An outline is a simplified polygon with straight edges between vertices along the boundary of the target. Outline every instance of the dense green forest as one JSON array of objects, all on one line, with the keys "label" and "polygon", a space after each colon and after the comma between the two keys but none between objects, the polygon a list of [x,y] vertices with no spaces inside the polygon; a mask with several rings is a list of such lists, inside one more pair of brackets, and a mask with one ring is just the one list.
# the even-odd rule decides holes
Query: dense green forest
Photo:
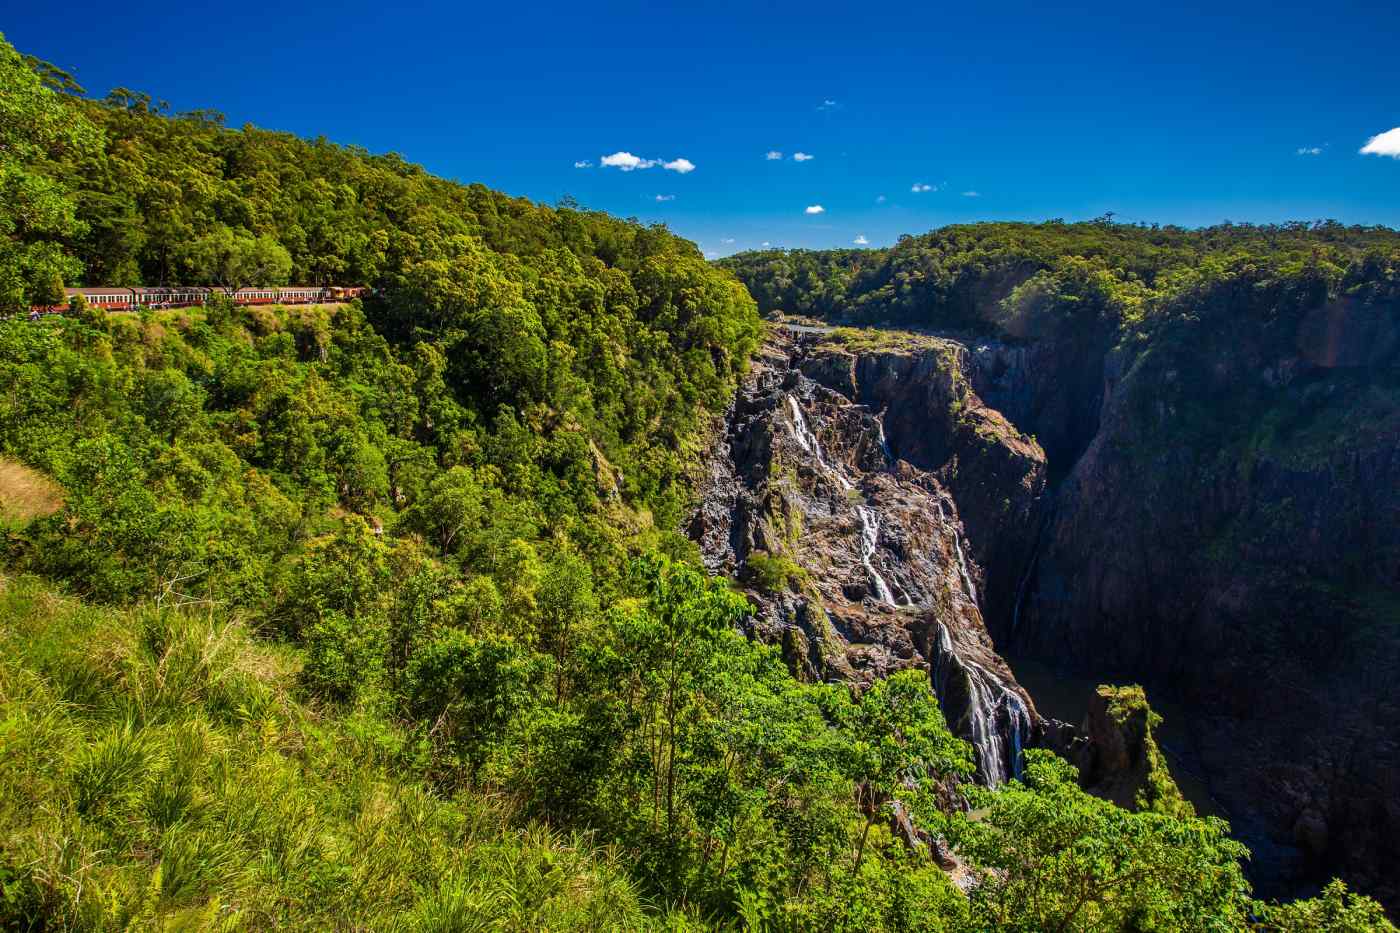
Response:
[{"label": "dense green forest", "polygon": [[[757,306],[738,281],[667,230],[442,181],[399,159],[253,129],[226,130],[212,114],[167,115],[147,97],[126,92],[88,101],[63,74],[0,43],[0,303],[15,311],[74,282],[341,280],[375,286],[373,299],[334,307],[240,309],[218,299],[202,310],[107,314],[76,305],[65,316],[32,323],[17,313],[0,322],[0,838],[0,925],[9,930],[150,928],[669,929],[1373,929],[1387,926],[1375,904],[1334,885],[1318,898],[1281,907],[1253,902],[1225,823],[1184,813],[1123,809],[1080,791],[1068,764],[1032,751],[1024,779],[992,792],[972,785],[970,748],[950,734],[924,675],[908,671],[862,692],[795,681],[776,652],[737,633],[746,600],[696,568],[695,547],[678,532],[704,427],[727,403],[762,334]],[[951,874],[898,831],[897,811],[956,849],[962,867]]]},{"label": "dense green forest", "polygon": [[1267,226],[1230,224],[1194,230],[1118,223],[1107,217],[1092,222],[994,223],[948,226],[920,236],[904,236],[890,249],[776,250],[741,253],[718,262],[743,280],[764,313],[778,311],[856,324],[889,323],[938,329],[989,332],[1014,337],[1046,336],[1101,327],[1117,332],[1157,321],[1174,299],[1212,289],[1234,290],[1359,291],[1374,299],[1400,293],[1400,232],[1384,227],[1349,227],[1331,221]]}]

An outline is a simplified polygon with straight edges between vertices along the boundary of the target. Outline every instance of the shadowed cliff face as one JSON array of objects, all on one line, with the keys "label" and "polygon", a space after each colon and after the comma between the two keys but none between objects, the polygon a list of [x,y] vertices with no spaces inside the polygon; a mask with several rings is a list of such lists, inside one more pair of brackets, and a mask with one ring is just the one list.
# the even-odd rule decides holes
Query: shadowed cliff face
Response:
[{"label": "shadowed cliff face", "polygon": [[[690,527],[711,569],[744,580],[760,608],[753,622],[756,635],[780,645],[799,677],[865,681],[909,666],[927,670],[953,730],[976,745],[980,779],[995,784],[1017,773],[1021,747],[1042,727],[1031,703],[993,648],[979,606],[988,584],[962,516],[973,513],[990,549],[999,522],[1027,521],[1043,483],[1044,461],[1039,449],[992,412],[984,412],[961,374],[965,352],[952,343],[864,356],[822,345],[822,337],[779,332],[770,342],[741,390],[709,460],[702,504]],[[907,399],[878,387],[910,387]],[[987,470],[967,470],[968,463],[986,464]],[[965,514],[959,488],[971,504]]]},{"label": "shadowed cliff face", "polygon": [[1138,680],[1171,690],[1189,712],[1194,757],[1239,834],[1255,852],[1252,870],[1262,894],[1279,894],[1308,879],[1338,874],[1394,905],[1400,876],[1400,707],[1393,681],[1400,668],[1400,384],[1396,308],[1345,299],[1309,305],[1233,296],[1154,334],[1145,351],[1112,351],[1100,366],[1101,426],[1061,486],[1015,629],[993,628],[1000,646],[1104,679]]}]

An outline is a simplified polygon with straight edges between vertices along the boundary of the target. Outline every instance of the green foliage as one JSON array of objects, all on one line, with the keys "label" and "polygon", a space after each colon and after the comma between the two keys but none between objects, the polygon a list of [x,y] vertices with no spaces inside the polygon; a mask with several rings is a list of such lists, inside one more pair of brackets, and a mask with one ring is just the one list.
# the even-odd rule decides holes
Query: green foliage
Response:
[{"label": "green foliage", "polygon": [[1400,235],[1385,227],[1348,227],[1333,221],[1260,226],[1228,224],[1198,230],[1115,223],[1108,218],[1084,223],[983,223],[945,227],[920,236],[904,236],[895,246],[881,250],[775,250],[741,253],[718,262],[747,284],[763,312],[779,311],[848,323],[894,323],[946,330],[975,330],[1019,338],[1063,335],[1115,335],[1167,310],[1166,306],[1203,285],[1215,285],[1235,271],[1289,283],[1296,295],[1337,294],[1377,280],[1382,268],[1396,264]]},{"label": "green foliage", "polygon": [[1227,836],[1227,826],[1218,819],[1177,818],[1154,812],[1130,812],[1080,791],[1073,768],[1048,752],[1028,749],[1024,784],[1015,782],[986,799],[987,811],[979,820],[952,821],[947,828],[959,852],[984,870],[969,899],[976,927],[1015,930],[1237,930],[1244,922],[1248,889],[1238,861],[1247,851]]},{"label": "green foliage", "polygon": [[31,580],[5,580],[0,596],[0,927],[7,929],[477,929],[640,929],[668,925],[645,906],[614,856],[594,848],[586,839],[532,825],[514,829],[498,806],[472,794],[445,798],[408,778],[392,762],[397,735],[361,718],[329,719],[315,716],[290,698],[292,663],[284,651],[255,643],[237,623],[165,612],[92,610],[63,599]]},{"label": "green foliage", "polygon": [[63,182],[47,169],[57,160],[82,160],[98,147],[99,133],[82,115],[73,113],[63,98],[47,88],[31,64],[0,36],[0,313],[13,312],[34,303],[61,303],[63,282],[82,268],[63,248],[63,239],[80,235],[85,229],[76,214],[76,203]]},{"label": "green foliage", "polygon": [[746,559],[745,570],[756,586],[769,592],[780,592],[805,578],[805,573],[801,567],[785,555],[773,554],[760,550],[753,550]]},{"label": "green foliage", "polygon": [[1257,919],[1254,925],[1257,929],[1287,933],[1391,933],[1397,929],[1386,916],[1384,910],[1374,900],[1348,891],[1346,886],[1341,880],[1332,880],[1318,897],[1295,901],[1284,905],[1256,903],[1253,908]]}]

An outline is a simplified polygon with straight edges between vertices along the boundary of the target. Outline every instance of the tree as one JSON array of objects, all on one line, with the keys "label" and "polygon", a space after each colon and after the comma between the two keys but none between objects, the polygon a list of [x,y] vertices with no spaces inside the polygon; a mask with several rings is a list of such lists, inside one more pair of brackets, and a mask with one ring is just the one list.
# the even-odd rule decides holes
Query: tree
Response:
[{"label": "tree", "polygon": [[969,777],[973,770],[970,746],[950,733],[924,671],[906,670],[874,683],[843,711],[840,722],[849,737],[848,773],[856,788],[857,799],[865,821],[856,852],[853,874],[859,872],[871,826],[882,816],[889,818],[892,805],[901,802],[906,813],[911,809],[908,802],[928,778]]},{"label": "tree", "polygon": [[266,235],[255,237],[220,224],[211,232],[196,238],[185,247],[182,254],[183,263],[189,275],[200,284],[209,283],[223,287],[231,297],[246,287],[262,287],[286,284],[291,270],[292,260],[287,250],[272,237]]},{"label": "tree", "polygon": [[16,51],[0,33],[0,310],[14,310],[36,303],[55,303],[55,291],[60,301],[62,283],[79,275],[82,267],[61,248],[61,239],[81,232],[74,201],[65,187],[40,167],[50,158],[77,158],[98,148],[102,134],[49,88],[32,63]]},{"label": "tree", "polygon": [[556,668],[555,699],[559,702],[563,699],[566,659],[572,650],[575,630],[598,611],[593,589],[591,574],[586,563],[576,556],[565,553],[552,562],[546,571],[537,596],[541,626],[541,640],[544,647],[554,656]]},{"label": "tree", "polygon": [[1074,768],[1048,751],[1028,749],[1024,783],[1012,781],[996,792],[984,792],[973,799],[986,810],[979,821],[956,816],[944,825],[960,856],[978,867],[980,879],[970,896],[976,928],[1034,931],[1103,930],[1207,930],[1239,928],[1246,914],[1248,887],[1238,863],[1248,851],[1228,836],[1228,826],[1219,819],[1178,818],[1150,811],[1130,812],[1079,789]]},{"label": "tree", "polygon": [[1257,919],[1251,926],[1256,929],[1276,933],[1395,933],[1396,928],[1389,920],[1380,904],[1370,898],[1349,891],[1343,881],[1335,879],[1327,885],[1319,896],[1283,904],[1254,903],[1252,912]]}]

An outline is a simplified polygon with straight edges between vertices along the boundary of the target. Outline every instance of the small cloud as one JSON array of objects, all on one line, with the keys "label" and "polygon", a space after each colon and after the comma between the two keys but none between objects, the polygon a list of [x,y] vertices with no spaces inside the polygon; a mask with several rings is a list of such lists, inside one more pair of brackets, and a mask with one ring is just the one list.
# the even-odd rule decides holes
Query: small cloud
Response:
[{"label": "small cloud", "polygon": [[911,192],[916,193],[923,193],[937,190],[935,186],[925,183],[916,183],[911,186]]},{"label": "small cloud", "polygon": [[662,164],[663,169],[670,171],[674,171],[681,174],[685,174],[695,170],[696,166],[689,160],[685,158],[679,158]]},{"label": "small cloud", "polygon": [[660,202],[667,202],[675,200],[675,194],[657,194],[655,197],[655,201]]},{"label": "small cloud", "polygon": [[781,160],[784,156],[781,151],[773,150],[769,150],[765,156],[766,160],[772,161]]},{"label": "small cloud", "polygon": [[601,157],[600,164],[604,167],[615,167],[625,172],[653,167],[658,161],[639,158],[627,151],[620,151]]},{"label": "small cloud", "polygon": [[825,209],[823,206],[818,204],[819,205],[812,205],[805,208],[805,213],[808,215],[815,215],[824,213]]},{"label": "small cloud", "polygon": [[980,193],[975,190],[968,190],[961,193],[963,197],[970,198],[976,198],[980,197]]},{"label": "small cloud", "polygon": [[820,111],[826,111],[840,109],[840,103],[832,99],[824,99],[821,104],[818,105],[816,109]]},{"label": "small cloud", "polygon": [[704,251],[704,256],[709,259],[713,259],[718,258],[718,252],[711,250]]},{"label": "small cloud", "polygon": [[769,248],[771,244],[770,243],[769,241],[763,241],[762,244],[761,244],[763,248]]},{"label": "small cloud", "polygon": [[731,238],[723,238],[721,241],[722,244],[728,245],[736,243],[735,238],[729,237]]},{"label": "small cloud", "polygon": [[1395,127],[1390,130],[1371,137],[1365,145],[1361,148],[1360,153],[1384,156],[1400,159],[1400,127]]},{"label": "small cloud", "polygon": [[854,245],[861,246],[865,246],[869,245],[869,241],[864,234],[859,234],[853,241]]},{"label": "small cloud", "polygon": [[1300,156],[1317,156],[1321,155],[1323,151],[1323,147],[1312,146],[1314,147],[1301,147],[1296,150],[1296,154]]},{"label": "small cloud", "polygon": [[879,204],[883,204],[887,201],[887,197],[885,195],[881,194],[875,199],[875,203]]},{"label": "small cloud", "polygon": [[593,163],[589,160],[578,160],[573,163],[574,168],[579,169],[585,169],[593,167]]},{"label": "small cloud", "polygon": [[794,153],[792,157],[794,161],[803,162],[811,160],[816,156],[799,151]]}]

